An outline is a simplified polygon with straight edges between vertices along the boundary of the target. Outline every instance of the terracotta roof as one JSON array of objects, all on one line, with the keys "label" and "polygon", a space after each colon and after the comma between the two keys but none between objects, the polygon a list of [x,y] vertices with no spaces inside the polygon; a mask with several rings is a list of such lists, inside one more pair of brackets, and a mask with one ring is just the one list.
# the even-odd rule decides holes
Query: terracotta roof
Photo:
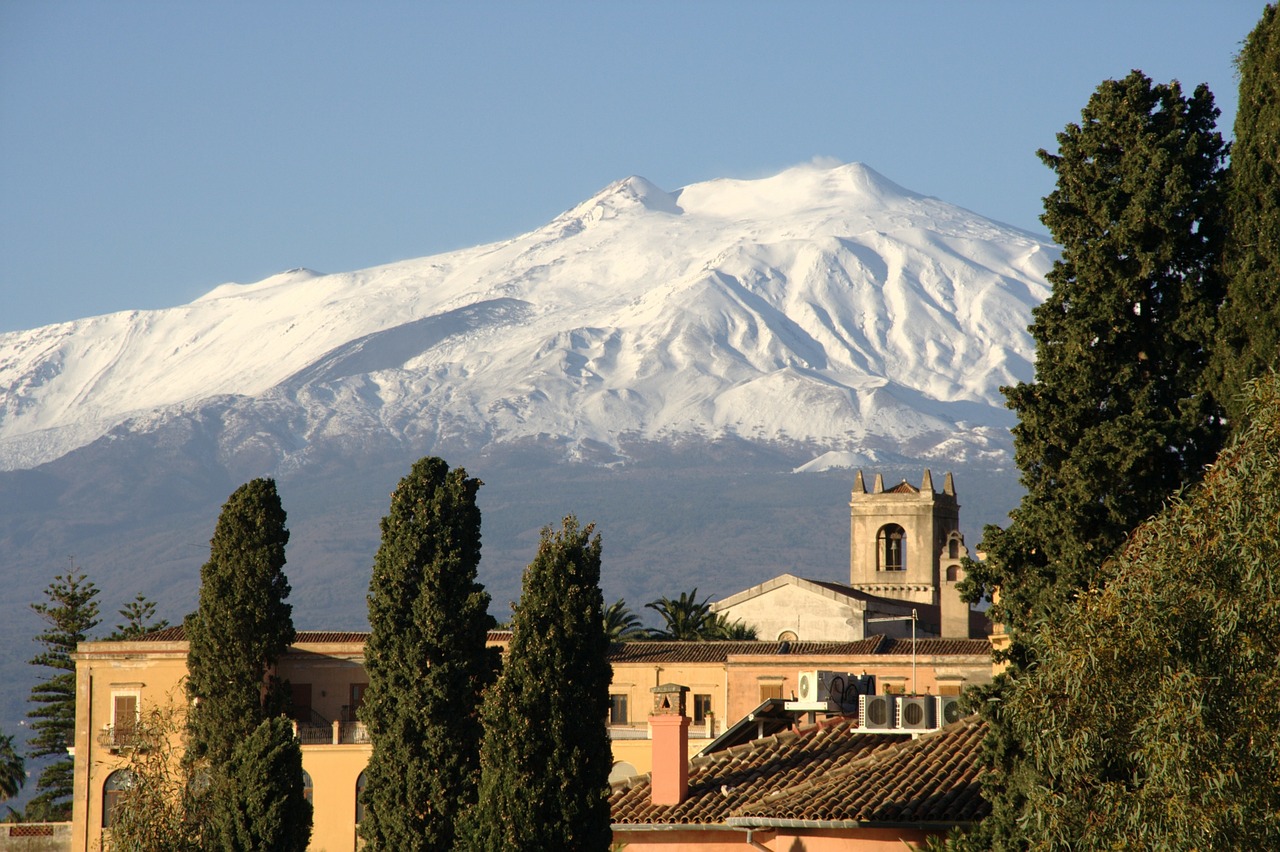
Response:
[{"label": "terracotta roof", "polygon": [[897,735],[860,732],[853,718],[841,718],[797,731],[789,731],[691,760],[688,797],[678,806],[654,806],[650,800],[650,775],[637,776],[614,784],[611,793],[612,821],[617,825],[763,825],[789,821],[948,825],[980,819],[990,810],[980,795],[978,754],[985,730],[977,720],[965,720],[916,740]]},{"label": "terracotta roof", "polygon": [[[989,656],[992,650],[990,640],[986,638],[968,639],[922,638],[916,640],[916,654],[923,656],[939,656],[962,655]],[[885,642],[877,649],[876,653],[890,655],[910,655],[912,651],[912,640],[908,638],[887,638]]]},{"label": "terracotta roof", "polygon": [[876,824],[971,823],[988,815],[990,808],[981,795],[979,753],[986,729],[974,716],[934,733],[875,752],[817,776],[810,781],[779,790],[740,810],[743,819],[847,821]]},{"label": "terracotta roof", "polygon": [[[311,631],[304,630],[296,632],[294,644],[366,643],[370,634],[366,631]],[[142,642],[173,642],[186,640],[185,627],[178,625],[151,632],[135,640]],[[510,641],[511,635],[510,630],[491,630],[488,634],[488,641]]]},{"label": "terracotta roof", "polygon": [[904,479],[898,484],[890,488],[885,489],[884,493],[912,494],[916,494],[920,493],[920,489],[913,486]]},{"label": "terracotta roof", "polygon": [[[861,655],[876,653],[883,637],[874,636],[861,640],[845,642],[795,641],[787,643],[776,641],[711,641],[699,642],[677,641],[631,641],[613,644],[610,649],[609,658],[612,663],[659,662],[677,663],[726,662],[730,655]],[[782,650],[785,643],[787,651]]]}]

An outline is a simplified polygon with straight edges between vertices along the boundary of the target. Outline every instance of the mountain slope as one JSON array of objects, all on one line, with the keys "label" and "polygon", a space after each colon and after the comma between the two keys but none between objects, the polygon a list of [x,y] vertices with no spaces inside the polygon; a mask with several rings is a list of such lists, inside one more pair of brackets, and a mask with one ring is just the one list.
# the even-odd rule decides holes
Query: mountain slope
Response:
[{"label": "mountain slope", "polygon": [[[535,231],[502,243],[333,276],[298,269],[249,285],[223,285],[191,304],[165,310],[121,313],[0,336],[0,469],[22,469],[48,462],[120,428],[141,433],[214,404],[263,409],[279,432],[272,465],[302,464],[316,441],[415,440],[427,434],[446,444],[557,443],[572,457],[589,445],[626,458],[628,442],[732,437],[830,451],[885,451],[950,461],[1007,459],[1009,418],[997,388],[1031,376],[1030,308],[1048,294],[1043,278],[1055,251],[1043,240],[897,186],[863,165],[803,166],[761,181],[714,180],[668,193],[639,177],[619,181]],[[221,434],[224,452],[236,453],[236,435]]]}]

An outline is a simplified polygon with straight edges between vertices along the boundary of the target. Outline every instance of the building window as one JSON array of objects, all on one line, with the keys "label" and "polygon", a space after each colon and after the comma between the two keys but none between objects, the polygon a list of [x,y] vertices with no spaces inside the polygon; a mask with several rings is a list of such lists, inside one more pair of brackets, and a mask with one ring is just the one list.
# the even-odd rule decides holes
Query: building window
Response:
[{"label": "building window", "polygon": [[782,699],[782,683],[761,683],[759,687],[760,701],[762,702],[772,699]]},{"label": "building window", "polygon": [[303,770],[302,775],[303,795],[305,800],[309,803],[313,803],[313,782],[309,773]]},{"label": "building window", "polygon": [[132,787],[133,775],[129,769],[121,769],[113,772],[105,778],[102,794],[102,828],[109,828],[113,813],[122,794]]},{"label": "building window", "polygon": [[355,789],[355,822],[358,827],[363,820],[365,809],[363,798],[363,793],[365,789],[366,781],[366,775],[363,770],[357,778]]},{"label": "building window", "polygon": [[138,730],[140,696],[137,690],[126,692],[112,692],[111,745],[115,747],[129,747],[134,745]]},{"label": "building window", "polygon": [[780,633],[778,637],[778,642],[793,642],[798,641],[798,635],[795,631],[789,630],[785,630]]},{"label": "building window", "polygon": [[302,724],[310,724],[312,720],[312,685],[308,683],[290,683],[290,710],[289,715],[291,719]]},{"label": "building window", "polygon": [[694,694],[693,699],[693,722],[696,724],[704,724],[712,712],[711,694]]},{"label": "building window", "polygon": [[612,725],[625,725],[629,723],[628,710],[628,704],[627,695],[623,694],[610,694],[610,712],[609,723]]},{"label": "building window", "polygon": [[877,535],[877,543],[878,571],[905,571],[905,531],[901,526],[894,524],[888,524],[881,528]]}]

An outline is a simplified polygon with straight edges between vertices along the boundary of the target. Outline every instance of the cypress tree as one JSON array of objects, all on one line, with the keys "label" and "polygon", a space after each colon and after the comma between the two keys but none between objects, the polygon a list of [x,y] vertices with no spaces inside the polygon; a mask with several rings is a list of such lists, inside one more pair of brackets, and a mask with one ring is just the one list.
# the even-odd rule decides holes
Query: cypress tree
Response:
[{"label": "cypress tree", "polygon": [[189,736],[187,761],[207,760],[214,769],[227,765],[237,744],[246,739],[265,718],[280,714],[284,705],[283,687],[271,674],[272,667],[295,638],[290,605],[284,602],[291,590],[283,572],[288,534],[285,515],[273,479],[256,479],[238,488],[223,506],[213,535],[209,561],[201,568],[201,588],[198,609],[184,621],[189,644],[187,692],[194,701],[187,722]]},{"label": "cypress tree", "polygon": [[[1157,86],[1137,70],[1122,80],[1104,82],[1089,100],[1080,121],[1058,134],[1059,154],[1038,153],[1059,178],[1041,218],[1064,251],[1048,277],[1054,288],[1048,300],[1035,309],[1031,332],[1037,344],[1036,381],[1003,390],[1019,421],[1014,429],[1015,455],[1026,493],[1006,529],[990,526],[984,531],[985,562],[968,562],[967,593],[971,600],[999,591],[992,615],[1012,633],[1009,676],[1016,679],[1035,658],[1036,628],[1054,622],[1080,591],[1106,582],[1105,562],[1132,529],[1185,483],[1195,482],[1221,445],[1224,430],[1218,407],[1206,388],[1205,370],[1222,288],[1217,271],[1222,235],[1220,221],[1224,143],[1213,127],[1218,112],[1206,86],[1184,98],[1177,82]],[[1000,699],[1006,686],[1000,678],[983,696],[990,729],[986,753],[993,769],[985,778],[994,813],[981,826],[984,848],[1021,849],[1019,821],[1027,816],[1025,793],[1039,782],[1038,768],[1029,760]]]},{"label": "cypress tree", "polygon": [[1215,373],[1220,384],[1216,392],[1226,408],[1234,429],[1245,420],[1244,399],[1239,397],[1244,381],[1280,366],[1280,12],[1270,3],[1237,57],[1239,99],[1234,129],[1226,206],[1228,228],[1223,264],[1227,280],[1227,297],[1220,314],[1221,336],[1215,351]]},{"label": "cypress tree", "polygon": [[45,591],[46,601],[31,606],[46,624],[46,629],[35,638],[45,648],[31,660],[31,664],[51,669],[54,674],[33,686],[29,700],[34,706],[27,714],[33,734],[27,756],[34,758],[56,758],[41,770],[36,783],[37,794],[26,807],[26,817],[36,821],[61,821],[70,819],[74,764],[66,749],[74,745],[76,697],[75,665],[71,658],[78,644],[86,640],[90,631],[99,623],[97,597],[99,590],[85,575],[70,571],[54,579]]},{"label": "cypress tree", "polygon": [[492,678],[496,658],[486,647],[487,633],[494,621],[488,613],[489,596],[475,579],[481,550],[480,515],[475,496],[481,483],[436,457],[419,460],[393,491],[389,513],[381,520],[382,540],[374,562],[368,598],[371,633],[365,650],[369,684],[359,713],[369,730],[373,747],[366,770],[365,815],[360,829],[369,850],[436,850],[453,848],[460,814],[475,800],[481,728],[478,711],[481,692]]},{"label": "cypress tree", "polygon": [[514,610],[510,648],[500,678],[485,696],[480,800],[469,820],[469,839],[478,850],[608,850],[612,841],[607,779],[613,761],[606,726],[611,668],[607,658],[609,638],[602,628],[603,599],[599,587],[601,542],[591,526],[580,528],[575,518],[568,517],[559,531],[544,528],[538,553],[524,573],[522,597]]},{"label": "cypress tree", "polygon": [[278,852],[306,852],[312,828],[312,806],[304,797],[301,749],[288,717],[276,716],[265,720],[235,749],[222,777],[219,793],[214,799],[213,811],[203,848],[228,852],[255,852],[260,849]]}]

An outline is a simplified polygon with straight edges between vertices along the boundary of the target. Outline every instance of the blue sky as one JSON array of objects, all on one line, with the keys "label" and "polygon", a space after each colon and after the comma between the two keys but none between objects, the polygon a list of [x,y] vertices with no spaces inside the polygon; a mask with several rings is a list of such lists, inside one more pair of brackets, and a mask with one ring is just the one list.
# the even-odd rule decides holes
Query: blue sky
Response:
[{"label": "blue sky", "polygon": [[403,2],[113,2],[0,0],[0,332],[115,311],[180,305],[227,281],[252,282],[297,265],[334,273],[501,239],[532,229],[618,178],[640,174],[669,190],[711,177],[759,177],[817,157],[863,162],[901,185],[1039,232],[1040,199],[1052,188],[1052,174],[1034,157],[1080,109],[1099,82],[1138,67],[1157,80],[1211,85],[1228,136],[1236,105],[1233,56],[1263,10],[1262,2],[874,2],[413,3]]}]

